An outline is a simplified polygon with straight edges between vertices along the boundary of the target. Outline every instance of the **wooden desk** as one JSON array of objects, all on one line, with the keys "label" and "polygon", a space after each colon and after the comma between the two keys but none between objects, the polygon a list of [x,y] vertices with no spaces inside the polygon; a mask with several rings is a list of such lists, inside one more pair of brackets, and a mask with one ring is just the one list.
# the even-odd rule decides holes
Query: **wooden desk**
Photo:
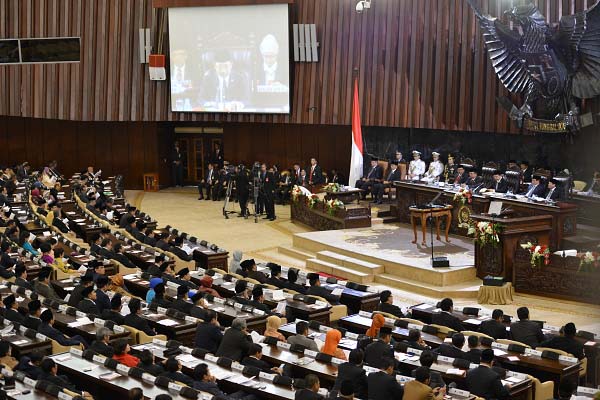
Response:
[{"label": "wooden desk", "polygon": [[[56,400],[57,398],[40,390],[30,387],[23,383],[15,380],[15,392],[11,391],[7,391],[7,398],[11,400]],[[26,394],[23,394],[24,391],[30,391]]]},{"label": "wooden desk", "polygon": [[442,217],[446,217],[445,226],[445,240],[449,243],[448,235],[452,219],[452,212],[453,206],[449,205],[442,208],[421,209],[414,207],[409,207],[410,217],[414,235],[413,245],[417,243],[417,227],[416,220],[420,220],[422,229],[422,245],[426,246],[426,237],[427,219],[431,217],[432,219],[435,218],[436,224],[436,239],[440,241],[440,220]]},{"label": "wooden desk", "polygon": [[359,205],[361,196],[365,191],[362,189],[352,188],[347,190],[343,191],[334,192],[329,190],[324,190],[325,196],[325,200],[328,201],[334,199],[339,200],[345,204],[351,203],[355,200]]},{"label": "wooden desk", "polygon": [[15,331],[15,334],[3,335],[1,340],[9,342],[12,350],[12,356],[18,360],[21,357],[30,353],[36,352],[40,352],[44,354],[51,354],[51,341],[48,339],[42,341],[36,338],[33,339],[23,336],[21,332]]}]

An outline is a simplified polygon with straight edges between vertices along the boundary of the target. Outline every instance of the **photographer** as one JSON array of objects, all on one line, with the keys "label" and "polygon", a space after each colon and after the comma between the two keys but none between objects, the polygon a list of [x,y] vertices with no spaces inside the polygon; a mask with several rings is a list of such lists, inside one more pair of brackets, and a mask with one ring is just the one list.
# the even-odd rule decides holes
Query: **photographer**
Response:
[{"label": "photographer", "polygon": [[235,173],[236,174],[235,179],[236,189],[242,217],[248,217],[249,214],[247,206],[249,195],[250,184],[249,183],[249,177],[248,172],[243,164],[241,164],[236,168]]}]

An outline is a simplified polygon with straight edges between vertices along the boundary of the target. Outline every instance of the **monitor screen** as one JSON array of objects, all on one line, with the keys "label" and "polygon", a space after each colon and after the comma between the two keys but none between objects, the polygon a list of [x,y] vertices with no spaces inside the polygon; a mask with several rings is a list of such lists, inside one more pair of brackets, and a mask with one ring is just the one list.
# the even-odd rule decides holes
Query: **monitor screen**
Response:
[{"label": "monitor screen", "polygon": [[0,40],[0,64],[15,63],[20,63],[18,40],[14,40]]},{"label": "monitor screen", "polygon": [[262,5],[169,8],[170,75],[172,111],[183,112],[271,113],[289,114],[290,110],[289,35],[287,3]]}]

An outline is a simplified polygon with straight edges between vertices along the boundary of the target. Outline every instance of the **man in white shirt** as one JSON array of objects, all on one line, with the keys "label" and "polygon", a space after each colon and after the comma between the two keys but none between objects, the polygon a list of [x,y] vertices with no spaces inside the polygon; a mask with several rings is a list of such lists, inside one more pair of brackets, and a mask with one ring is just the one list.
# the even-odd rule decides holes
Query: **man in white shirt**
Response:
[{"label": "man in white shirt", "polygon": [[432,154],[433,159],[430,164],[428,169],[423,179],[429,182],[432,182],[438,180],[444,170],[444,165],[439,159],[440,153],[434,151]]},{"label": "man in white shirt", "polygon": [[410,180],[419,180],[425,172],[426,167],[424,161],[420,160],[421,154],[418,150],[413,150],[412,154],[413,158],[409,165],[407,177]]}]

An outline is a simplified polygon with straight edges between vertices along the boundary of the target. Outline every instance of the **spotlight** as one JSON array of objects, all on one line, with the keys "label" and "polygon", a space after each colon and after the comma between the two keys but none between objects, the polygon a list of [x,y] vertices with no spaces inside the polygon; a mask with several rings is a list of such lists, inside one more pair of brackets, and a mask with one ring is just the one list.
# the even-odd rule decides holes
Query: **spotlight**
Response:
[{"label": "spotlight", "polygon": [[355,8],[357,13],[361,13],[366,10],[370,9],[371,5],[371,0],[361,0],[356,4],[356,8]]}]

